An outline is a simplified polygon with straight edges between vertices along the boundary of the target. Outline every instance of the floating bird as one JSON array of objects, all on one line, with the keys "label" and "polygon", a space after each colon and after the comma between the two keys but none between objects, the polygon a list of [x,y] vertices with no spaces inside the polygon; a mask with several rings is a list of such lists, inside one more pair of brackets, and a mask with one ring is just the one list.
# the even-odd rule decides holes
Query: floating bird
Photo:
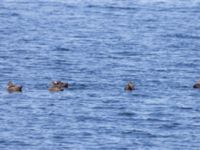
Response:
[{"label": "floating bird", "polygon": [[133,86],[132,82],[128,82],[126,86],[125,84],[124,90],[129,91],[131,91],[135,89],[134,84]]},{"label": "floating bird", "polygon": [[14,92],[22,92],[22,86],[18,86],[14,84],[10,81],[9,81],[7,85],[7,91],[11,93]]},{"label": "floating bird", "polygon": [[193,88],[200,88],[200,80],[196,82],[193,86]]}]

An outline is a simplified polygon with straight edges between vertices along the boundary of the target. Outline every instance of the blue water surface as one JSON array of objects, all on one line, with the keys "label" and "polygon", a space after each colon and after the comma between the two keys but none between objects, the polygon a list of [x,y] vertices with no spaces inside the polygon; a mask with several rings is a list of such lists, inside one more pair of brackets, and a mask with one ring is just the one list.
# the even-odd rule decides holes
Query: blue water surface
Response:
[{"label": "blue water surface", "polygon": [[[68,149],[79,150],[129,150],[200,150],[200,91],[192,88],[193,84],[200,78],[200,0],[65,0],[0,0],[0,150],[64,150]],[[51,93],[47,90],[52,80],[61,80],[69,83],[70,87],[63,92]],[[5,88],[8,81],[12,81],[19,85],[23,85],[23,93],[8,93]],[[136,90],[131,92],[124,92],[124,86],[129,80],[135,84]]]}]

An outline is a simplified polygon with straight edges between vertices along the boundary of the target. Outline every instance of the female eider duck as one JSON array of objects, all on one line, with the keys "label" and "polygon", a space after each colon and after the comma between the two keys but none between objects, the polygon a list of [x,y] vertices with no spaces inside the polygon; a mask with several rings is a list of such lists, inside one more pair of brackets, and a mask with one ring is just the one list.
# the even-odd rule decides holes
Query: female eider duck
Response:
[{"label": "female eider duck", "polygon": [[129,91],[135,90],[135,88],[133,84],[131,83],[133,82],[128,82],[126,86],[125,84],[124,90]]},{"label": "female eider duck", "polygon": [[22,92],[22,86],[18,86],[14,84],[10,81],[9,81],[7,85],[7,91],[11,93],[14,92]]},{"label": "female eider duck", "polygon": [[196,82],[193,86],[193,88],[200,88],[200,80]]},{"label": "female eider duck", "polygon": [[52,84],[52,86],[47,89],[51,92],[55,92],[62,91],[65,89],[63,88],[68,88],[68,83],[66,83],[59,81],[53,81]]}]

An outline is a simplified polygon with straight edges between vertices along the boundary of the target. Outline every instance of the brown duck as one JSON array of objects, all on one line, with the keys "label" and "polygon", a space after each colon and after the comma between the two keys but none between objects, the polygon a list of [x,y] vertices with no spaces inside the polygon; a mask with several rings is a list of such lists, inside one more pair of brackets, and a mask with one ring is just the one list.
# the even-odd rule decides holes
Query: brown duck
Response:
[{"label": "brown duck", "polygon": [[193,88],[200,88],[200,80],[196,82],[193,86]]},{"label": "brown duck", "polygon": [[53,87],[49,87],[48,89],[50,92],[54,92],[63,91],[64,89],[64,88],[56,86],[51,86]]},{"label": "brown duck", "polygon": [[9,81],[7,85],[7,91],[11,93],[12,92],[22,92],[22,86],[18,86],[14,84],[10,81]]},{"label": "brown duck", "polygon": [[68,88],[69,84],[67,83],[66,83],[59,81],[54,81],[53,80],[52,85],[55,87]]},{"label": "brown duck", "polygon": [[130,82],[128,82],[126,86],[125,84],[124,90],[129,91],[135,90],[135,89],[134,85]]}]

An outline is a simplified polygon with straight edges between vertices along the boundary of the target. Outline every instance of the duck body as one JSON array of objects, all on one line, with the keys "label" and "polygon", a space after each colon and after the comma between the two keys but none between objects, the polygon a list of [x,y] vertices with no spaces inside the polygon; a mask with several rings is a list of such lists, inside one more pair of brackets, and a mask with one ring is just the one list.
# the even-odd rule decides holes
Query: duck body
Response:
[{"label": "duck body", "polygon": [[22,86],[18,86],[9,81],[7,85],[7,91],[11,93],[14,92],[22,92]]},{"label": "duck body", "polygon": [[193,88],[200,88],[200,81],[197,81],[193,86]]},{"label": "duck body", "polygon": [[51,87],[47,89],[51,92],[57,92],[65,90],[64,89],[60,87],[54,86]]},{"label": "duck body", "polygon": [[129,91],[135,90],[135,89],[134,85],[130,82],[129,81],[127,85],[125,85],[124,90]]}]

